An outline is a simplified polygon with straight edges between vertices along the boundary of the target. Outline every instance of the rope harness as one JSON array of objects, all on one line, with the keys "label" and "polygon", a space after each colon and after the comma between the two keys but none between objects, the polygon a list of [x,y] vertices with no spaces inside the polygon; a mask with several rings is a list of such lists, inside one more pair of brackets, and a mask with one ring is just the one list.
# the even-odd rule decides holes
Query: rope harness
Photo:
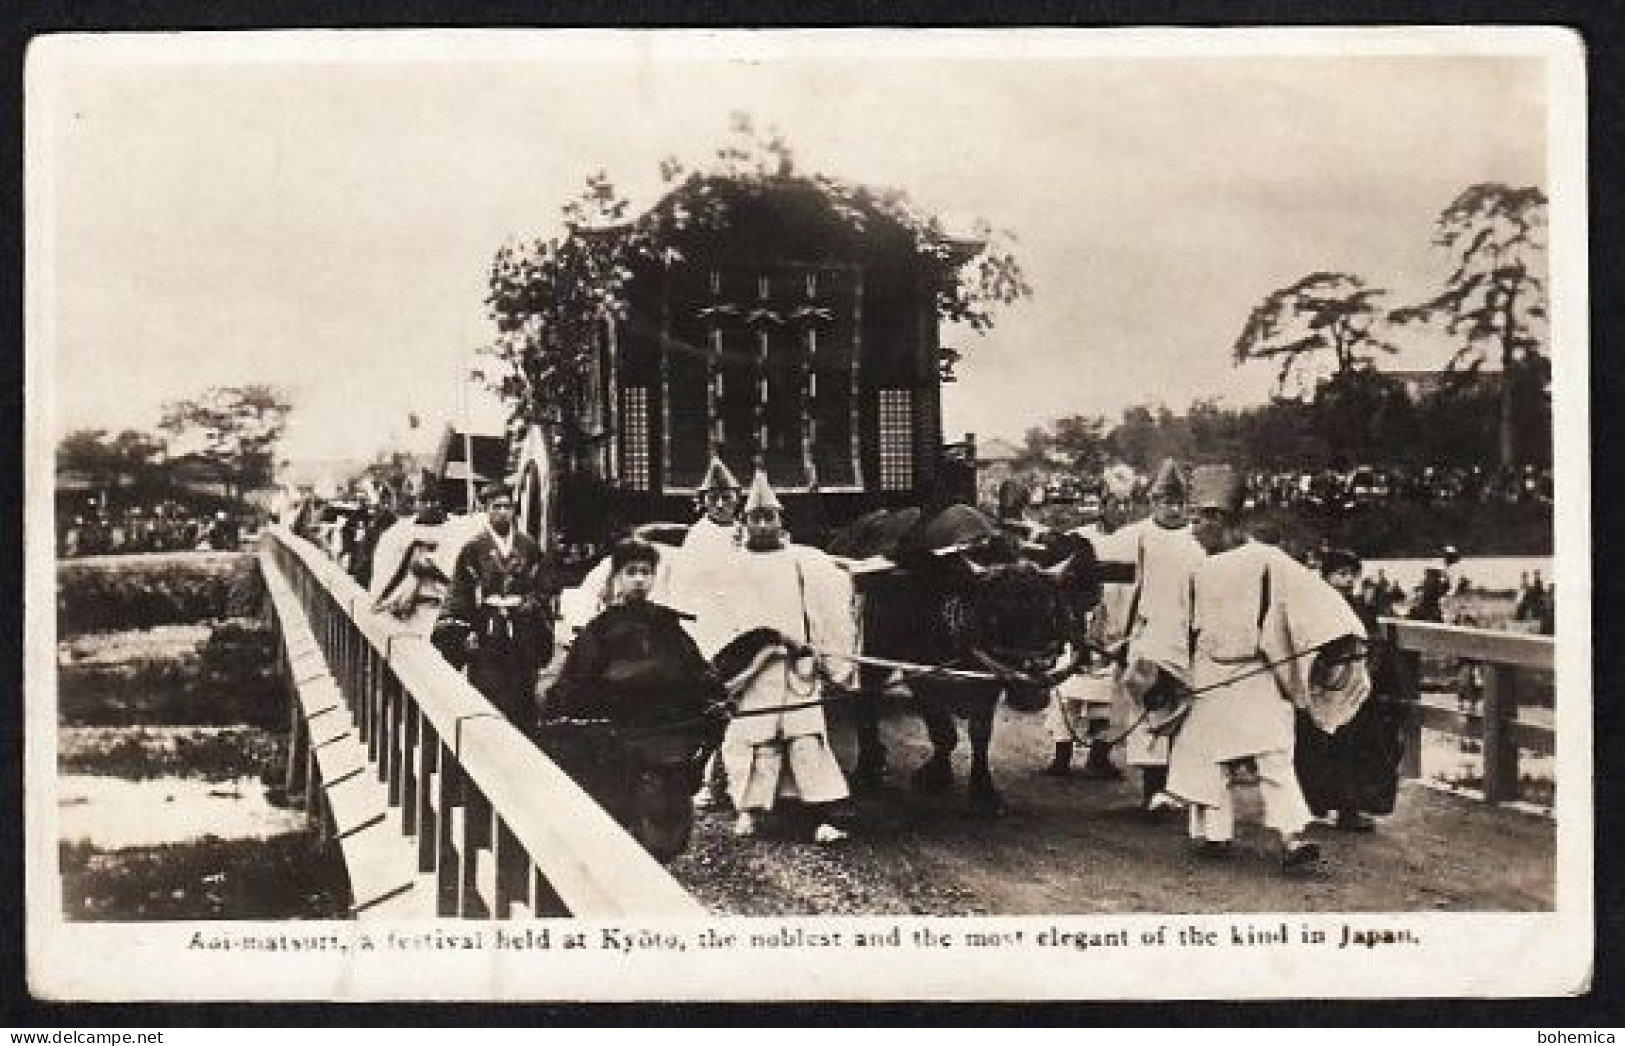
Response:
[{"label": "rope harness", "polygon": [[[947,665],[925,665],[855,654],[836,654],[805,648],[814,656],[817,675],[834,695],[758,709],[740,710],[736,707],[737,696],[755,672],[747,671],[729,689],[730,700],[724,703],[727,719],[781,714],[836,704],[866,695],[886,696],[891,693],[890,684],[878,687],[850,686],[836,682],[829,676],[825,661],[831,659],[895,670],[903,674],[905,680],[922,677],[985,681],[1031,681],[1031,677],[1009,670],[1003,672],[957,669]],[[1292,653],[1272,661],[1263,661],[1247,670],[1208,685],[1181,690],[1181,701],[1188,703],[1211,691],[1217,690],[1320,652],[1323,647],[1314,647]],[[553,719],[547,725],[611,726],[624,736],[634,737],[692,728],[713,720],[717,716],[709,714],[671,722],[641,727],[617,727],[609,720]],[[1146,708],[1118,735],[1097,739],[1080,736],[1063,706],[1062,719],[1075,742],[1082,744],[1104,743],[1113,747],[1120,744],[1144,723],[1153,710]],[[1085,644],[1102,653],[1110,653],[1092,644]]]},{"label": "rope harness", "polygon": [[[1189,704],[1203,694],[1230,686],[1236,683],[1320,652],[1323,647],[1314,647],[1292,653],[1274,661],[1264,661],[1243,672],[1201,687],[1183,689],[1181,693],[1181,703]],[[1103,738],[1092,738],[1080,736],[1074,725],[1073,717],[1067,712],[1063,703],[1060,709],[1062,721],[1075,743],[1087,745],[1101,743],[1114,747],[1124,742],[1155,710],[1148,708],[1142,709],[1138,716],[1117,735]]]}]

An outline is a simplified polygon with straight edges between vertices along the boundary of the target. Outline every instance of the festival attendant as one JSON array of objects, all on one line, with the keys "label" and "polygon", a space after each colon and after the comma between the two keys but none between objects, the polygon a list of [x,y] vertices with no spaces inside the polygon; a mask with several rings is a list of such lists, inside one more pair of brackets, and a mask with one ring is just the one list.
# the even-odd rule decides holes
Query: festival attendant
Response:
[{"label": "festival attendant", "polygon": [[[684,615],[651,599],[661,554],[654,545],[628,538],[611,548],[611,604],[578,632],[543,703],[544,743],[573,777],[624,825],[631,825],[633,792],[628,786],[642,742],[682,744],[687,739],[704,735],[714,744],[720,729],[724,692],[712,669],[684,627]],[[678,782],[674,800],[686,803],[699,782],[701,766],[685,756],[684,779]],[[622,735],[595,730],[592,724],[606,722]],[[572,721],[586,726],[571,731]]]},{"label": "festival attendant", "polygon": [[1324,580],[1275,547],[1252,540],[1242,524],[1243,487],[1233,467],[1222,465],[1198,468],[1193,475],[1194,536],[1207,553],[1190,581],[1189,653],[1178,675],[1191,690],[1172,745],[1167,791],[1188,807],[1189,831],[1202,853],[1221,854],[1229,851],[1235,833],[1235,814],[1228,772],[1239,761],[1251,759],[1256,771],[1265,825],[1280,834],[1284,869],[1301,867],[1319,859],[1319,846],[1302,838],[1310,817],[1293,765],[1296,708],[1304,708],[1324,732],[1339,730],[1357,713],[1370,688],[1364,661],[1365,628],[1347,602]]},{"label": "festival attendant", "polygon": [[[738,480],[721,459],[713,456],[696,494],[699,517],[684,537],[680,566],[672,570],[672,601],[693,615],[687,627],[705,649],[715,650],[729,637],[714,635],[719,617],[714,611],[726,586],[724,581],[742,547],[743,530],[738,516],[743,494]],[[729,804],[725,766],[719,753],[712,758],[704,777],[704,784],[694,796],[695,808],[701,810],[721,809]]]},{"label": "festival attendant", "polygon": [[[1316,817],[1332,816],[1332,826],[1341,831],[1368,832],[1376,827],[1371,815],[1391,814],[1396,802],[1405,720],[1389,669],[1387,647],[1372,643],[1366,662],[1374,690],[1348,723],[1329,734],[1318,728],[1307,712],[1298,712],[1295,767],[1309,808]],[[1363,565],[1350,550],[1332,549],[1322,565],[1323,578],[1347,600],[1371,635],[1376,635],[1377,622],[1374,608],[1356,598],[1354,587]]]},{"label": "festival attendant", "polygon": [[514,497],[506,485],[492,484],[483,493],[487,509],[483,527],[464,544],[457,557],[448,597],[434,631],[435,644],[453,665],[465,667],[469,681],[511,721],[527,732],[535,725],[535,691],[540,670],[552,656],[552,638],[549,615],[550,582],[539,545],[516,526]]},{"label": "festival attendant", "polygon": [[857,666],[840,658],[855,653],[857,637],[852,584],[846,573],[824,552],[786,541],[782,506],[763,473],[757,472],[744,507],[745,544],[727,572],[719,576],[718,604],[706,610],[720,615],[714,635],[730,637],[720,649],[706,650],[739,706],[721,744],[730,796],[738,813],[733,830],[740,837],[754,836],[782,793],[795,794],[815,817],[814,842],[831,843],[846,839],[847,832],[835,823],[849,788],[832,750],[820,698],[822,686],[818,653],[835,655],[822,666],[837,684],[850,683]]},{"label": "festival attendant", "polygon": [[[1111,759],[1111,746],[1106,739],[1111,730],[1113,704],[1116,700],[1118,665],[1112,660],[1100,659],[1089,668],[1070,677],[1056,687],[1046,714],[1046,726],[1054,746],[1052,760],[1043,772],[1056,777],[1070,774],[1076,743],[1087,743],[1087,755],[1082,775],[1095,780],[1116,780],[1123,776]],[[1126,500],[1132,488],[1133,476],[1129,471],[1126,481],[1107,474],[1108,490],[1102,498],[1100,519],[1070,532],[1089,541],[1097,559],[1134,558],[1133,550],[1122,556],[1115,551],[1127,516]],[[1122,642],[1127,609],[1133,585],[1105,585],[1100,604],[1091,614],[1088,627],[1090,641],[1107,650]]]},{"label": "festival attendant", "polygon": [[445,600],[449,579],[438,564],[436,556],[445,537],[446,516],[431,497],[424,497],[413,514],[397,519],[378,538],[373,549],[370,593],[375,612],[387,612],[414,631],[427,636],[438,619]]},{"label": "festival attendant", "polygon": [[1116,718],[1129,730],[1123,740],[1125,763],[1140,770],[1143,802],[1148,811],[1156,812],[1168,772],[1170,742],[1166,735],[1151,730],[1141,682],[1156,679],[1155,664],[1178,663],[1188,655],[1188,634],[1190,579],[1205,555],[1186,520],[1188,485],[1177,463],[1169,458],[1159,467],[1148,489],[1151,514],[1119,530],[1101,557],[1135,564],[1135,580],[1127,589],[1127,598],[1102,601],[1109,619],[1105,630],[1124,636],[1116,692]]}]

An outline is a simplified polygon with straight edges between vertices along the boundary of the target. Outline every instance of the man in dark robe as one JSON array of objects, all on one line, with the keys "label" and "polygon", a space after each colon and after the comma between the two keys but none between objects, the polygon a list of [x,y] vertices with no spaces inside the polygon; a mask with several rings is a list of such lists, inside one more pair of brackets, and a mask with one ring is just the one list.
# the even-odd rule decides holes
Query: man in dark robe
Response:
[{"label": "man in dark robe", "polygon": [[465,667],[469,681],[511,721],[529,733],[536,722],[535,691],[540,670],[552,657],[551,610],[552,583],[539,545],[515,525],[514,499],[507,486],[496,485],[486,490],[486,525],[464,545],[456,560],[449,594],[434,631],[434,644],[454,666]]},{"label": "man in dark robe", "polygon": [[[1375,828],[1371,815],[1391,814],[1395,806],[1405,726],[1405,712],[1391,674],[1390,651],[1380,640],[1368,646],[1368,666],[1373,686],[1371,694],[1348,723],[1329,735],[1316,727],[1305,713],[1298,716],[1295,767],[1307,804],[1315,817],[1333,816],[1332,824],[1337,830],[1367,832]],[[1321,575],[1348,600],[1372,638],[1380,635],[1373,606],[1357,598],[1354,590],[1362,568],[1359,558],[1348,550],[1330,549],[1324,556]]]},{"label": "man in dark robe", "polygon": [[717,747],[726,718],[724,689],[684,626],[684,615],[650,599],[660,555],[653,545],[626,539],[611,550],[610,605],[579,631],[543,704],[542,744],[564,769],[658,859],[669,860],[684,848],[694,819],[689,797],[699,785],[706,757]]}]

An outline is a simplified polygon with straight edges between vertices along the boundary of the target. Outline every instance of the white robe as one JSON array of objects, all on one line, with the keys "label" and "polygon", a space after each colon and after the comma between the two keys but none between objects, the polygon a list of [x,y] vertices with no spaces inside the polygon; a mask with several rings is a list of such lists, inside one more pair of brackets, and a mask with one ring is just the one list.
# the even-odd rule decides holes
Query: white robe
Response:
[{"label": "white robe", "polygon": [[[823,690],[809,659],[791,660],[780,651],[744,687],[739,696],[739,711],[757,713],[732,719],[721,748],[735,804],[741,809],[766,810],[790,784],[805,802],[830,802],[847,796],[847,785],[828,742],[826,720],[820,705],[773,713],[772,709],[819,700]],[[772,551],[736,552],[729,571],[715,579],[722,585],[716,606],[706,608],[713,616],[712,627],[723,643],[750,630],[767,627],[831,655],[855,653],[857,632],[851,580],[828,555],[810,547],[791,545]],[[836,659],[828,664],[835,679],[851,679],[853,665]],[[787,761],[792,772],[786,779],[781,773]]]},{"label": "white robe", "polygon": [[728,590],[729,577],[741,552],[736,525],[720,525],[703,516],[687,532],[670,576],[669,604],[692,615],[688,630],[704,655],[709,658],[730,638],[725,617],[719,610]]},{"label": "white robe", "polygon": [[445,583],[420,577],[413,570],[409,558],[439,563],[439,545],[445,537],[443,525],[420,524],[408,517],[394,523],[381,534],[374,549],[372,577],[369,592],[375,610],[390,612],[413,631],[427,636],[437,618],[446,593]]},{"label": "white robe", "polygon": [[[1183,678],[1189,655],[1190,579],[1206,555],[1187,526],[1174,529],[1162,527],[1149,517],[1123,527],[1108,538],[1097,554],[1101,559],[1135,564],[1137,577],[1131,585],[1108,585],[1102,601],[1105,633],[1127,639],[1127,663],[1148,660]],[[1169,762],[1169,739],[1152,733],[1142,725],[1130,732],[1124,740],[1124,759],[1131,765],[1161,767]],[[1143,709],[1122,686],[1119,672],[1116,697],[1117,717],[1123,727],[1140,719]]]},{"label": "white robe", "polygon": [[[735,527],[723,527],[703,517],[690,527],[681,546],[658,545],[660,556],[648,599],[686,615],[683,625],[708,659],[732,636],[719,635],[716,611],[722,584],[717,579],[725,576],[739,550],[734,541]],[[578,587],[561,592],[560,611],[565,642],[611,604],[611,562],[606,556],[590,570]]]},{"label": "white robe", "polygon": [[[1321,578],[1273,546],[1248,540],[1239,547],[1207,557],[1196,572],[1190,622],[1194,637],[1181,674],[1199,691],[1173,742],[1167,790],[1180,799],[1205,806],[1219,806],[1224,800],[1224,762],[1269,753],[1283,753],[1290,759],[1295,740],[1295,708],[1306,708],[1329,729],[1346,722],[1370,688],[1362,660],[1354,665],[1344,691],[1330,695],[1316,692],[1308,683],[1313,651],[1342,636],[1365,637],[1364,627],[1345,599]],[[1268,571],[1267,599],[1263,580]],[[1280,661],[1262,672],[1259,667]]]},{"label": "white robe", "polygon": [[[1122,701],[1118,694],[1120,670],[1114,663],[1100,663],[1087,670],[1070,676],[1055,687],[1053,700],[1046,716],[1046,725],[1052,741],[1063,743],[1101,736],[1101,727],[1109,727],[1113,711]],[[1101,648],[1110,649],[1124,638],[1124,622],[1133,585],[1108,584],[1103,586],[1100,603],[1089,617],[1089,639]],[[1124,547],[1122,527],[1106,535],[1095,525],[1073,529],[1070,533],[1089,540],[1098,560],[1134,562],[1135,551]]]}]

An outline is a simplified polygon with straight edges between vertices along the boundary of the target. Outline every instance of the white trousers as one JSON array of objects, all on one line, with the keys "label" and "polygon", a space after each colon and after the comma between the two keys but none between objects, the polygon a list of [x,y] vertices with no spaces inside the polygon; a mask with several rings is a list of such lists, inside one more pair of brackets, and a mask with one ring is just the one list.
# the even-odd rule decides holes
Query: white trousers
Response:
[{"label": "white trousers", "polygon": [[[804,803],[827,803],[847,798],[849,790],[838,764],[823,735],[807,735],[754,743],[725,735],[720,754],[727,772],[730,795],[737,810],[759,812],[772,809],[778,796],[784,794],[798,796]],[[782,779],[786,762],[790,771],[789,780]]]},{"label": "white trousers", "polygon": [[1045,712],[1045,723],[1050,739],[1057,743],[1077,742],[1079,736],[1088,740],[1098,739],[1110,733],[1113,702],[1116,686],[1114,673],[1109,672],[1099,675],[1087,673],[1071,677],[1056,688]]},{"label": "white trousers", "polygon": [[[1263,824],[1286,837],[1301,833],[1312,819],[1296,776],[1292,752],[1273,751],[1254,755],[1263,807]],[[1234,798],[1228,786],[1220,790],[1221,799],[1217,807],[1191,803],[1189,810],[1189,836],[1194,839],[1229,843],[1235,836]]]}]

